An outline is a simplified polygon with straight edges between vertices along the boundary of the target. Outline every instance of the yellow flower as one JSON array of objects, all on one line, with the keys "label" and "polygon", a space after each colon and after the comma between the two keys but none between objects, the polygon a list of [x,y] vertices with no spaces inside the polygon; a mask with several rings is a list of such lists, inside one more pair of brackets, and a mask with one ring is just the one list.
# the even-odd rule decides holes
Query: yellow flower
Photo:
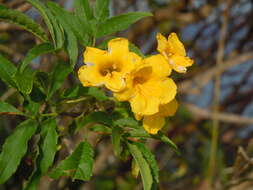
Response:
[{"label": "yellow flower", "polygon": [[172,68],[176,71],[180,73],[185,73],[187,70],[186,66],[187,67],[191,66],[193,64],[193,60],[186,56],[186,52],[184,46],[180,41],[177,36],[176,33],[171,33],[168,38],[168,41],[162,34],[158,33],[157,36],[158,45],[157,50],[165,57]]},{"label": "yellow flower", "polygon": [[118,92],[125,88],[125,75],[131,71],[137,64],[141,63],[141,58],[133,52],[129,52],[128,45],[128,40],[123,38],[117,38],[112,40],[108,44],[108,51],[106,51],[91,47],[87,47],[84,53],[84,59],[85,65],[79,69],[78,74],[80,80],[84,86],[98,86],[105,85],[109,89],[114,92]]},{"label": "yellow flower", "polygon": [[167,77],[171,74],[171,69],[164,58],[160,55],[155,55],[147,58],[143,60],[143,64],[138,65],[131,73],[127,75],[126,80],[126,87],[124,91],[114,93],[114,96],[120,101],[129,101],[131,105],[132,110],[135,114],[142,115],[151,115],[157,113],[159,110],[159,104],[165,104],[171,101],[175,96],[177,87],[173,80]]},{"label": "yellow flower", "polygon": [[164,126],[165,122],[165,117],[172,116],[175,114],[178,107],[178,104],[176,100],[175,99],[170,102],[159,106],[159,112],[155,114],[147,116],[135,115],[135,116],[137,120],[141,120],[143,117],[143,126],[146,131],[151,134],[157,134],[158,131]]}]

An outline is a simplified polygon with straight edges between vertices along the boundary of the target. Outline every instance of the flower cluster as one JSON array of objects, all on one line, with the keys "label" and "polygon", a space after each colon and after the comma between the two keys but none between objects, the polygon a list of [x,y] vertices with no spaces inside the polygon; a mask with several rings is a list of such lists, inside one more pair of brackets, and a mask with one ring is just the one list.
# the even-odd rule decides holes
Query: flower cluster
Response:
[{"label": "flower cluster", "polygon": [[120,101],[128,101],[137,120],[143,120],[143,126],[148,133],[155,134],[165,125],[165,117],[173,116],[177,110],[178,104],[175,98],[177,90],[177,87],[173,80],[169,77],[173,69],[174,70],[180,73],[185,73],[187,69],[185,69],[193,64],[193,60],[186,56],[185,48],[178,38],[176,34],[172,32],[167,39],[159,33],[157,36],[159,54],[154,55],[144,58],[142,58],[133,52],[129,51],[128,45],[128,40],[123,38],[118,38],[111,40],[108,44],[108,51],[101,50],[93,47],[87,47],[84,53],[84,59],[85,65],[79,69],[78,74],[80,80],[84,86],[104,86],[113,92],[114,97]]}]

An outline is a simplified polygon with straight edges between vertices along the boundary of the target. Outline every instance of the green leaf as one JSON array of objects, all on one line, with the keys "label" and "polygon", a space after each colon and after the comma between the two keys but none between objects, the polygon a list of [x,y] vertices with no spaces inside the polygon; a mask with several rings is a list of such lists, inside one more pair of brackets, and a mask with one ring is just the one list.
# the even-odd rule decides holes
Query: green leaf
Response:
[{"label": "green leaf", "polygon": [[73,69],[77,60],[78,54],[78,46],[77,39],[71,28],[72,26],[73,28],[73,23],[76,27],[76,20],[73,16],[68,14],[65,10],[60,7],[55,3],[51,2],[48,2],[47,5],[51,11],[52,11],[63,28],[65,32],[65,41],[64,46],[70,58],[70,62]]},{"label": "green leaf", "polygon": [[152,174],[154,182],[153,186],[156,186],[158,184],[159,180],[159,169],[157,163],[156,159],[155,161],[155,157],[152,153],[143,143],[135,142],[134,143],[142,153],[143,157],[145,158],[149,165],[151,169]]},{"label": "green leaf", "polygon": [[112,34],[116,32],[121,31],[126,29],[132,24],[144,17],[151,16],[153,15],[151,13],[141,12],[130,12],[132,13],[128,13],[113,17],[108,19],[104,22],[100,24],[98,29],[97,36],[97,37],[101,37],[107,35]]},{"label": "green leaf", "polygon": [[104,125],[98,124],[96,124],[94,125],[89,128],[91,131],[98,132],[106,133],[110,134],[112,131],[112,129]]},{"label": "green leaf", "polygon": [[117,126],[114,126],[112,129],[112,143],[115,155],[118,156],[120,156],[121,151],[121,147],[120,145],[122,133],[123,132],[121,128]]},{"label": "green leaf", "polygon": [[39,152],[38,158],[36,160],[36,166],[34,172],[33,172],[25,186],[24,190],[37,190],[37,187],[40,181],[41,177],[47,173],[48,169],[53,163],[54,158],[57,148],[57,143],[58,135],[56,131],[56,123],[55,119],[51,118],[42,122],[41,129],[41,136],[40,140],[39,145],[40,148],[38,152]]},{"label": "green leaf", "polygon": [[133,44],[134,43],[129,43],[129,47],[130,51],[131,51],[135,53],[140,56],[140,57],[145,58],[145,56],[138,47]]},{"label": "green leaf", "polygon": [[23,113],[17,109],[13,106],[5,102],[1,101],[0,102],[0,115],[3,114],[11,114],[20,115],[24,115],[24,113]]},{"label": "green leaf", "polygon": [[92,87],[88,87],[87,91],[87,95],[89,95],[96,98],[97,100],[102,101],[106,100],[109,98],[105,95],[104,91],[98,88]]},{"label": "green leaf", "polygon": [[35,132],[37,128],[37,122],[34,120],[27,120],[23,122],[22,122],[15,130],[6,140],[2,148],[2,151],[0,155],[0,184],[3,184],[16,170],[22,158],[25,154],[27,150],[27,147],[28,141],[32,136]]},{"label": "green leaf", "polygon": [[0,78],[7,84],[13,87],[16,87],[15,81],[13,80],[12,76],[16,73],[17,69],[14,65],[13,63],[12,63],[0,54]]},{"label": "green leaf", "polygon": [[113,122],[114,125],[123,126],[121,127],[125,126],[128,126],[136,128],[139,128],[140,127],[137,121],[134,119],[130,117],[126,118],[121,118]]},{"label": "green leaf", "polygon": [[96,0],[94,8],[94,14],[96,19],[100,21],[102,21],[109,17],[109,2],[111,1],[107,0]]},{"label": "green leaf", "polygon": [[153,135],[155,138],[160,140],[168,145],[178,154],[180,154],[179,150],[176,144],[161,132],[159,131],[157,135]]},{"label": "green leaf", "polygon": [[59,62],[56,66],[51,76],[51,82],[50,87],[48,93],[48,99],[60,88],[64,81],[66,77],[70,74],[72,70],[69,65],[63,62]]},{"label": "green leaf", "polygon": [[56,49],[62,48],[64,40],[64,35],[62,30],[59,26],[59,25],[56,20],[54,16],[53,15],[44,4],[37,0],[26,0],[35,7],[36,7],[38,11],[39,11],[45,22],[48,27],[50,33],[54,43]]},{"label": "green leaf", "polygon": [[43,176],[46,172],[47,172],[49,167],[53,164],[55,154],[57,150],[57,145],[58,135],[56,131],[57,123],[56,125],[56,121],[54,118],[46,120],[42,124],[42,128],[41,133],[43,141],[42,143],[41,150],[41,154],[42,158],[40,159],[39,166],[40,170]]},{"label": "green leaf", "polygon": [[92,174],[94,152],[91,146],[87,141],[82,141],[78,146],[71,155],[66,158],[65,160],[61,161],[59,165],[50,173],[50,177],[54,178],[55,179],[59,178],[61,176],[70,176],[74,179],[73,180],[77,179],[82,180],[88,180],[91,178]]},{"label": "green leaf", "polygon": [[135,144],[127,143],[128,147],[129,150],[131,154],[135,160],[138,165],[139,166],[142,179],[144,190],[151,190],[153,182],[153,180],[150,167],[149,167],[148,163],[143,156],[142,153]]},{"label": "green leaf", "polygon": [[37,187],[40,181],[41,175],[40,173],[36,172],[31,176],[31,177],[23,189],[24,190],[37,190]]},{"label": "green leaf", "polygon": [[55,50],[53,46],[49,43],[44,43],[40,44],[34,47],[29,50],[26,56],[21,64],[19,69],[21,73],[23,72],[26,67],[32,60],[41,55],[44,54],[51,52],[53,52]]},{"label": "green leaf", "polygon": [[31,99],[29,96],[27,96],[25,102],[24,100],[24,104],[23,104],[25,109],[25,113],[34,117],[38,114],[40,106],[40,103],[35,102],[32,100]]},{"label": "green leaf", "polygon": [[91,96],[95,98],[100,101],[103,101],[108,99],[109,98],[105,95],[104,91],[98,88],[94,87],[83,87],[83,86],[79,84],[71,88],[65,90],[63,94],[62,93],[62,98],[80,98],[82,96]]},{"label": "green leaf", "polygon": [[19,26],[32,33],[45,42],[48,41],[47,37],[44,31],[41,27],[40,25],[39,25],[35,22],[29,17],[21,12],[5,7],[2,5],[0,5],[0,19],[4,20],[5,21],[13,23]]},{"label": "green leaf", "polygon": [[[87,28],[90,28],[90,25],[87,23],[82,23],[76,16],[65,10],[57,4],[53,2],[48,2],[47,5],[59,21],[60,23],[63,27],[67,34],[65,35],[69,35],[68,32],[70,31],[75,34],[74,36],[78,38],[82,43],[82,44],[86,45],[87,43]],[[69,41],[68,43],[70,43]]]},{"label": "green leaf", "polygon": [[83,19],[85,21],[86,21],[93,18],[93,15],[91,7],[90,9],[89,1],[87,0],[75,0],[74,5],[76,15]]},{"label": "green leaf", "polygon": [[85,116],[81,117],[76,121],[77,123],[77,129],[74,131],[77,131],[81,128],[88,124],[89,123],[100,123],[108,126],[112,126],[113,122],[112,124],[112,117],[111,115],[104,112],[98,111],[100,112],[93,112]]},{"label": "green leaf", "polygon": [[17,71],[14,76],[14,78],[16,85],[18,88],[18,90],[25,94],[30,94],[32,90],[34,77],[35,73],[33,70],[28,67],[26,67],[26,68],[23,72]]},{"label": "green leaf", "polygon": [[47,94],[49,85],[49,74],[45,72],[36,72],[34,80],[35,85],[39,87],[41,91],[42,90],[45,94]]},{"label": "green leaf", "polygon": [[81,24],[80,27],[83,27],[84,32],[86,30],[91,36],[92,34],[92,22],[89,21],[92,19],[93,19],[93,15],[92,10],[90,7],[88,0],[75,0],[74,3],[75,14],[76,16],[79,20]]}]

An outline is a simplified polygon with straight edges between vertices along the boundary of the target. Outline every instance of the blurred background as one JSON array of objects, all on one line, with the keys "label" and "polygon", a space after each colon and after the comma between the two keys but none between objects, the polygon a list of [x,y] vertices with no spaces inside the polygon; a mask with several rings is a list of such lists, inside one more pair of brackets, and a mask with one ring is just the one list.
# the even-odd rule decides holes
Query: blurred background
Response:
[{"label": "blurred background", "polygon": [[[172,32],[176,32],[184,44],[188,54],[196,63],[184,74],[173,73],[173,77],[178,85],[178,93],[177,97],[180,107],[175,117],[170,118],[164,130],[167,134],[179,147],[182,155],[177,155],[166,145],[157,141],[148,141],[148,145],[156,157],[160,170],[160,181],[159,190],[206,190],[210,180],[214,182],[214,189],[243,190],[253,190],[253,142],[252,138],[253,132],[253,0],[118,0],[112,0],[110,5],[111,9],[111,16],[132,11],[143,11],[152,12],[154,16],[141,20],[126,31],[117,33],[116,36],[126,37],[147,55],[157,53],[156,33],[160,32],[167,36]],[[110,139],[105,138],[97,146],[93,179],[89,182],[74,181],[64,178],[53,182],[48,178],[43,178],[40,186],[41,190],[53,189],[108,190],[118,189],[123,190],[135,190],[142,189],[140,178],[136,179],[131,175],[131,159],[120,160],[114,156]],[[24,56],[28,50],[38,42],[33,35],[12,24],[5,23],[0,21],[0,52],[17,64]],[[0,186],[0,190],[8,189],[12,190],[21,189],[22,179],[30,174],[29,160],[26,159],[13,177],[4,185]],[[6,6],[26,13],[38,22],[45,26],[37,11],[23,0],[0,0],[0,3]],[[19,120],[14,116],[0,116],[0,145],[15,127]],[[0,99],[15,102],[15,91],[8,89],[0,80]],[[33,67],[46,71],[49,67],[51,55],[38,58],[34,61]],[[73,0],[58,0],[56,1],[71,12]],[[69,77],[66,85],[73,84],[73,78]],[[67,146],[74,146],[70,136]],[[67,122],[63,120],[60,125],[65,126]],[[81,51],[79,66],[82,63]]]}]

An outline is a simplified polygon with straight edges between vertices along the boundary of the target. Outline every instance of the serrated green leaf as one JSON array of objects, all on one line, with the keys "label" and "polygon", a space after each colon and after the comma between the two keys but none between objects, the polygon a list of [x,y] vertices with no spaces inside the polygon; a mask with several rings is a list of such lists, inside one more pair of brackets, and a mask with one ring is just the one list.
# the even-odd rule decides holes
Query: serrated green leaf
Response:
[{"label": "serrated green leaf", "polygon": [[78,146],[71,155],[66,158],[65,160],[61,161],[59,165],[50,173],[50,177],[54,178],[55,179],[59,178],[61,176],[70,176],[74,179],[73,180],[77,179],[82,180],[88,180],[91,178],[92,174],[94,152],[91,146],[87,141],[82,141]]},{"label": "serrated green leaf", "polygon": [[58,135],[56,131],[56,128],[57,126],[55,118],[52,118],[47,120],[42,123],[42,128],[41,133],[43,141],[41,147],[41,155],[42,157],[39,163],[39,167],[42,174],[43,175],[47,172],[48,168],[52,165],[57,148],[57,145]]},{"label": "serrated green leaf", "polygon": [[37,128],[37,122],[34,120],[27,120],[23,122],[15,129],[15,130],[6,140],[2,148],[2,151],[0,155],[0,184],[3,184],[16,170],[22,158],[26,152],[27,150],[27,145],[28,141],[32,136],[35,132]]},{"label": "serrated green leaf", "polygon": [[36,86],[46,94],[47,94],[49,85],[49,74],[45,72],[36,72],[34,79],[34,82]]},{"label": "serrated green leaf", "polygon": [[[65,10],[60,7],[55,3],[51,2],[48,2],[47,5],[51,11],[52,11],[63,28],[65,32],[64,33],[65,37],[65,41],[64,46],[70,58],[70,62],[73,69],[77,60],[78,54],[78,46],[77,39],[71,27],[76,26],[76,20],[73,16],[70,18],[65,14],[68,14]],[[70,21],[72,20],[73,22]],[[74,22],[74,26],[73,24]]]},{"label": "serrated green leaf", "polygon": [[101,89],[93,87],[88,87],[87,94],[88,95],[95,97],[97,100],[102,101],[106,100],[109,98],[105,95],[104,91],[101,90]]},{"label": "serrated green leaf", "polygon": [[34,77],[35,73],[33,70],[28,67],[26,67],[26,68],[22,73],[19,71],[18,71],[15,73],[14,78],[16,85],[18,88],[18,90],[25,94],[30,94],[32,90]]},{"label": "serrated green leaf", "polygon": [[41,174],[36,172],[36,173],[33,174],[23,189],[24,190],[37,190],[37,187],[40,181],[41,175]]},{"label": "serrated green leaf", "polygon": [[92,126],[89,128],[91,131],[97,132],[108,133],[108,134],[112,132],[112,129],[104,125],[98,124],[96,124]]},{"label": "serrated green leaf", "polygon": [[100,123],[108,126],[112,126],[113,122],[112,121],[112,117],[111,115],[104,112],[100,112],[101,111],[97,112],[93,112],[85,116],[78,118],[77,122],[76,120],[77,128],[75,131],[77,131],[81,128],[88,124],[89,123]]},{"label": "serrated green leaf", "polygon": [[79,20],[81,24],[80,28],[81,27],[83,27],[83,30],[86,30],[91,36],[92,34],[92,22],[89,21],[92,19],[93,19],[93,15],[92,10],[90,7],[88,0],[75,0],[74,3],[75,14],[76,16]]},{"label": "serrated green leaf", "polygon": [[49,43],[44,43],[40,44],[34,47],[29,50],[26,56],[22,62],[19,68],[20,73],[22,73],[26,67],[32,60],[41,55],[44,54],[51,52],[53,52],[55,50],[53,46]]},{"label": "serrated green leaf", "polygon": [[0,101],[0,115],[3,114],[9,114],[20,115],[24,115],[24,113],[23,113],[10,104],[7,103],[3,101]]},{"label": "serrated green leaf", "polygon": [[17,69],[13,63],[12,63],[7,59],[0,54],[0,77],[2,80],[4,82],[9,85],[13,87],[16,87],[15,81],[13,80],[12,76],[16,73]]},{"label": "serrated green leaf", "polygon": [[176,144],[161,132],[159,130],[158,134],[152,136],[156,137],[155,138],[160,140],[168,145],[178,154],[180,154],[179,150]]},{"label": "serrated green leaf", "polygon": [[121,118],[113,122],[114,125],[123,126],[127,126],[136,128],[140,127],[137,121],[134,119],[130,117],[126,118]]},{"label": "serrated green leaf", "polygon": [[114,152],[116,156],[120,156],[121,150],[122,150],[120,145],[122,133],[123,132],[121,128],[117,126],[114,126],[112,129],[112,143]]},{"label": "serrated green leaf", "polygon": [[89,4],[89,1],[87,0],[75,0],[74,5],[76,15],[77,15],[81,18],[85,19],[85,21],[93,18],[93,15],[92,10]]},{"label": "serrated green leaf", "polygon": [[140,56],[140,57],[145,58],[145,56],[138,47],[133,44],[134,43],[129,43],[129,50],[135,53]]},{"label": "serrated green leaf", "polygon": [[[80,42],[84,45],[87,45],[87,28],[90,28],[90,25],[87,23],[82,23],[79,19],[79,17],[77,17],[69,12],[65,10],[57,4],[53,2],[48,2],[47,5],[49,8],[57,18],[63,27],[66,32],[73,31],[71,32],[75,34],[74,36],[78,38]],[[69,33],[65,34],[68,35],[68,34]]]},{"label": "serrated green leaf", "polygon": [[80,98],[82,96],[91,96],[95,98],[100,101],[103,101],[108,99],[109,98],[105,95],[104,91],[98,88],[94,87],[83,87],[83,86],[79,84],[71,88],[65,90],[63,94],[62,93],[62,98]]},{"label": "serrated green leaf", "polygon": [[152,16],[152,14],[151,13],[141,12],[130,12],[132,13],[128,13],[113,17],[108,19],[104,22],[100,24],[97,33],[96,37],[101,37],[106,35],[113,34],[113,33],[127,29],[130,25],[143,18],[143,17]]},{"label": "serrated green leaf", "polygon": [[107,0],[96,0],[94,8],[94,15],[97,20],[102,21],[108,18],[109,16],[109,2],[111,1]]},{"label": "serrated green leaf", "polygon": [[24,101],[24,105],[23,103],[25,109],[25,113],[34,117],[35,116],[38,114],[40,106],[40,103],[35,102],[32,100],[31,99],[28,95],[26,98],[28,98]]},{"label": "serrated green leaf", "polygon": [[139,166],[142,179],[144,190],[151,190],[153,182],[153,180],[150,167],[149,167],[148,163],[143,156],[142,153],[135,144],[127,143],[128,147],[129,150],[131,154],[135,160],[138,165]]},{"label": "serrated green leaf", "polygon": [[60,88],[64,81],[66,77],[70,74],[72,70],[70,66],[67,64],[63,62],[59,62],[56,66],[51,76],[51,81],[48,93],[48,99]]},{"label": "serrated green leaf", "polygon": [[134,142],[134,143],[142,153],[143,157],[145,158],[149,165],[152,173],[154,183],[153,184],[153,189],[157,189],[154,187],[158,184],[159,180],[159,169],[157,164],[157,160],[156,162],[155,157],[149,149],[143,144],[138,142]]},{"label": "serrated green leaf", "polygon": [[2,5],[0,5],[0,19],[1,19],[5,21],[13,23],[19,26],[32,33],[45,42],[48,41],[47,37],[44,31],[41,27],[40,25],[39,25],[35,22],[29,17],[21,12],[11,9],[8,8]]},{"label": "serrated green leaf", "polygon": [[36,160],[36,163],[34,171],[25,185],[24,189],[22,190],[37,190],[41,177],[47,173],[49,167],[52,165],[57,148],[57,143],[58,135],[56,131],[56,122],[54,118],[50,118],[50,119],[44,121],[41,125],[41,133],[40,131],[41,136],[40,141],[38,146],[39,148],[39,152],[38,156]]},{"label": "serrated green leaf", "polygon": [[64,40],[64,36],[63,32],[59,26],[55,18],[52,14],[44,4],[37,0],[26,0],[35,7],[36,7],[38,11],[39,11],[45,22],[48,27],[50,33],[54,43],[56,49],[62,48]]}]

